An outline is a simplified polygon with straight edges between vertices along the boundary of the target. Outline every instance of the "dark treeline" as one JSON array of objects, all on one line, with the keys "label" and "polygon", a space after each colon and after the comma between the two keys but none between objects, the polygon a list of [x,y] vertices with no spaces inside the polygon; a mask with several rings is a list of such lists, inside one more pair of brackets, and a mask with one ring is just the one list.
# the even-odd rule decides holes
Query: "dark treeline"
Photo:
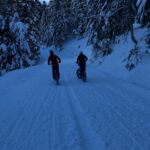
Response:
[{"label": "dark treeline", "polygon": [[[133,25],[135,21],[141,24],[141,26],[145,26],[150,27],[150,5],[149,0],[80,0],[51,0],[49,4],[44,3],[42,4],[37,0],[6,0],[4,1],[0,0],[0,75],[4,72],[12,70],[37,64],[40,56],[39,49],[40,44],[53,45],[58,49],[63,50],[63,44],[68,40],[72,38],[77,38],[88,37],[88,44],[92,44],[95,56],[100,55],[103,57],[111,53],[112,51],[111,45],[114,43],[117,36],[131,31],[131,36],[135,46],[131,51],[131,53],[127,59],[127,64],[126,66],[129,70],[135,67],[132,58],[131,60],[132,55],[137,55],[138,59],[139,48],[138,50],[138,42],[134,33]],[[146,37],[146,42],[150,47],[150,33],[148,33]]]}]

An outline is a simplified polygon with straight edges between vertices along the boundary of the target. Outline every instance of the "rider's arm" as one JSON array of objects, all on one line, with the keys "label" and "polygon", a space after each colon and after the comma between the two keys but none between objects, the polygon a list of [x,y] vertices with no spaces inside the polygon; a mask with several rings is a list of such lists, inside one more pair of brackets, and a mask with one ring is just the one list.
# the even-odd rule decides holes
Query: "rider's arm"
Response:
[{"label": "rider's arm", "polygon": [[50,55],[48,58],[48,65],[50,65],[51,61]]},{"label": "rider's arm", "polygon": [[57,56],[57,59],[60,64],[61,62],[61,61],[60,57]]},{"label": "rider's arm", "polygon": [[80,60],[79,56],[78,55],[76,62],[78,65]]},{"label": "rider's arm", "polygon": [[88,59],[85,55],[85,61],[89,60]]}]

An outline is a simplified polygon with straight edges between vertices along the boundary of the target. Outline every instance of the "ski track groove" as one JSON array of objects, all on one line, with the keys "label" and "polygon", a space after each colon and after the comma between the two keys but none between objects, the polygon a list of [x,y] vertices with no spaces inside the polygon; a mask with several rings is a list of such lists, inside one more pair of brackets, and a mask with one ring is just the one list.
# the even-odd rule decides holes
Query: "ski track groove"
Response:
[{"label": "ski track groove", "polygon": [[[148,98],[142,96],[143,92],[142,94],[138,92],[135,93],[136,90],[133,89],[137,87],[134,84],[131,90],[131,87],[129,90],[129,86],[125,87],[127,86],[116,85],[112,83],[108,85],[108,84],[101,83],[103,84],[101,85],[99,81],[95,83],[94,84],[98,87],[96,88],[101,89],[101,86],[106,86],[107,90],[108,88],[110,92],[111,90],[112,95],[110,96],[114,97],[114,94],[117,98],[119,96],[124,100],[120,101],[117,99],[116,98],[117,102],[117,106],[120,102],[121,105],[127,105],[125,106],[124,107],[128,106],[126,107],[129,109],[130,107],[130,111],[134,109],[132,108],[135,108],[139,110],[145,111],[149,111],[150,103],[149,99],[146,99]],[[146,91],[142,87],[142,91],[143,89],[145,93],[144,95],[146,95],[150,96],[150,94]],[[131,84],[129,83],[125,83],[125,85]],[[115,89],[118,89],[116,90],[114,90],[114,89],[115,86]],[[100,76],[101,76],[100,72],[99,75]],[[113,88],[112,86],[113,84]]]},{"label": "ski track groove", "polygon": [[[124,89],[128,90],[129,93],[131,89],[130,90],[128,89],[129,87],[132,88],[133,91],[135,93],[139,95],[139,91],[143,90],[142,91],[142,92],[147,93],[149,93],[150,89],[147,88],[139,85],[137,84],[132,83],[116,77],[110,75],[100,70],[98,71],[99,70],[94,70],[90,68],[89,67],[90,72],[94,72],[94,74],[97,73],[95,74],[99,76],[99,77],[107,79],[107,83],[105,81],[105,85],[106,84],[108,84],[108,80],[110,82],[111,82],[111,84],[109,83],[109,85],[113,86],[112,85],[118,88],[119,85],[120,89],[119,87],[120,91],[124,85]],[[97,83],[99,82],[99,85],[101,85],[100,81],[96,81],[98,82]],[[137,89],[137,88],[140,90],[133,90],[133,89]],[[141,97],[145,99],[147,98],[145,97]],[[117,80],[117,82],[113,82],[115,81]],[[140,96],[142,96],[141,93]],[[147,99],[148,101],[150,100],[148,99]],[[114,80],[111,79],[113,78]],[[149,95],[150,97],[150,94]]]},{"label": "ski track groove", "polygon": [[[39,121],[40,119],[41,118],[42,118],[45,113],[42,111],[45,111],[44,106],[45,105],[47,100],[48,100],[47,106],[48,105],[50,104],[51,108],[52,106],[51,105],[53,102],[53,100],[49,101],[48,97],[51,95],[47,93],[54,93],[53,92],[55,93],[51,96],[52,98],[52,99],[56,96],[57,92],[56,93],[55,89],[53,89],[50,91],[49,92],[49,88],[48,86],[48,91],[46,92],[47,94],[43,97],[45,98],[42,98],[42,103],[41,101],[40,107],[37,113],[38,114],[35,114],[34,118],[33,116],[34,122],[31,127],[29,133],[28,140],[29,138],[29,143],[28,144],[32,146],[32,142],[30,141],[34,141],[34,133],[35,129],[39,127],[40,126],[36,126],[38,125],[38,120],[40,125],[41,122]],[[48,112],[48,113],[52,113],[50,111],[51,109],[48,110],[47,108]],[[37,131],[40,131],[40,127],[39,130]]]},{"label": "ski track groove", "polygon": [[[117,116],[120,116],[121,119],[124,124],[133,136],[130,137],[134,137],[135,140],[133,141],[136,141],[137,144],[141,143],[139,142],[141,141],[138,141],[137,137],[137,133],[140,134],[138,133],[139,129],[136,128],[138,127],[134,128],[136,126],[131,126],[131,124],[130,120],[123,119],[125,118],[122,112],[121,113],[122,109],[113,105],[115,104],[111,102],[113,101],[111,101],[110,107],[114,106],[113,107],[114,110],[119,110],[117,111],[113,111],[115,112],[119,115]],[[133,109],[133,106],[131,105],[132,103],[128,100],[130,99],[126,98],[123,94],[120,95],[119,93],[120,98],[122,101],[122,103],[120,103],[120,101],[116,99],[118,101],[116,102],[119,107],[119,103],[121,107],[121,105],[125,105],[123,106],[126,110],[130,110],[129,111]],[[108,88],[110,92],[111,90],[111,94],[109,95],[113,95],[117,96],[117,95],[108,85],[107,89]],[[96,89],[100,88],[96,83],[95,86],[92,87],[95,87]],[[113,97],[111,96],[107,97],[110,99]],[[127,102],[128,103],[123,103],[123,102]],[[118,90],[120,93],[122,92]],[[136,121],[136,125],[138,125],[137,123]],[[145,140],[148,140],[145,138],[144,136]],[[140,107],[137,108],[140,109]],[[140,144],[141,146],[142,144],[142,143]],[[129,125],[130,123],[130,127]],[[142,134],[144,134],[143,132]],[[97,95],[98,97],[98,94]],[[107,103],[107,100],[106,101]]]},{"label": "ski track groove", "polygon": [[[86,112],[83,106],[80,101],[80,99],[77,95],[74,89],[73,89],[70,85],[66,87],[67,94],[68,98],[68,104],[69,102],[71,109],[72,107],[72,112],[76,121],[77,127],[78,125],[78,130],[80,130],[79,133],[81,134],[82,132],[82,135],[80,135],[82,138],[81,140],[80,138],[80,142],[87,143],[87,141],[98,140],[98,144],[100,148],[100,145],[102,149],[104,149],[104,145],[101,139],[100,140],[100,136],[98,136],[94,130],[93,126],[88,116],[87,114],[86,116]],[[76,112],[78,112],[78,108],[82,114],[84,114],[85,121],[84,124],[89,130],[87,131],[92,131],[92,138],[91,136],[89,137],[84,137],[86,136],[84,132],[83,134],[83,127],[81,127],[81,123],[79,118],[80,118],[79,114]],[[63,71],[64,77],[66,82],[69,82],[67,75],[66,76],[64,72]],[[82,144],[86,147],[81,148],[84,149],[92,149],[86,146],[88,145],[86,145]],[[88,134],[88,133],[89,132],[85,133]],[[97,150],[97,149],[98,148],[94,149]],[[82,145],[81,143],[80,145]],[[88,146],[90,146],[89,144]]]},{"label": "ski track groove", "polygon": [[[74,148],[72,141],[70,142],[72,143],[67,143],[67,145],[62,143],[62,144],[60,147],[58,140],[61,140],[57,138],[58,134],[57,136],[58,133],[56,133],[56,130],[61,130],[57,128],[58,129],[54,129],[56,128],[56,117],[54,112],[57,110],[55,110],[54,110],[52,115],[53,117],[52,116],[53,120],[53,142],[50,142],[54,144],[51,144],[51,150],[61,150],[63,149],[68,150],[72,149],[73,150]],[[63,107],[65,105],[66,108],[67,106],[68,105],[70,100],[70,95],[68,98],[68,93],[69,95],[67,88],[62,87],[64,88],[59,87],[61,88],[61,93],[59,93],[59,95],[62,94],[62,97],[65,92],[67,97],[64,98],[64,99],[60,100],[60,98],[59,101],[61,101],[62,103],[62,101],[63,100]],[[72,113],[73,117],[74,116],[74,118],[71,118],[74,120],[71,120],[72,122],[68,122],[69,120],[64,124],[61,125],[66,125],[70,127],[70,124],[72,124],[73,121],[74,123],[74,126],[76,126],[75,124],[77,123],[74,115],[72,111],[70,112],[69,112],[70,114],[69,115],[70,117]],[[65,136],[60,134],[62,133],[59,133],[59,138],[63,138],[62,136]],[[62,78],[65,78],[65,76],[63,72],[62,74]],[[67,137],[63,137],[65,138],[63,142],[65,143],[67,141],[65,141]],[[67,130],[70,130],[68,127],[66,131],[67,133]],[[77,150],[78,149],[80,150],[80,148],[75,149]],[[70,106],[69,104],[69,108],[71,109]],[[63,121],[65,121],[64,119],[63,117]],[[80,145],[75,145],[78,146]],[[57,101],[58,103],[58,101],[57,99]],[[57,105],[59,104],[57,103]],[[56,109],[56,107],[54,108]],[[60,111],[59,113],[61,113]],[[65,113],[64,115],[66,115]],[[72,129],[72,126],[71,127]],[[79,128],[78,129],[79,131]],[[78,133],[79,135],[79,132]]]},{"label": "ski track groove", "polygon": [[[129,131],[130,131],[132,130],[128,130],[130,129],[126,127],[124,123],[124,119],[122,117],[122,115],[121,115],[114,110],[115,109],[111,107],[113,106],[111,106],[107,103],[102,100],[102,98],[97,94],[98,93],[93,90],[93,88],[90,88],[89,91],[94,91],[95,95],[96,95],[101,102],[103,101],[103,103],[107,105],[109,109],[110,107],[111,111],[112,112],[117,115],[114,115],[119,117],[117,117],[118,119],[121,123],[123,128],[129,133]],[[135,139],[131,139],[134,140],[137,144],[138,146],[139,144],[138,143]],[[98,102],[98,101],[99,100],[95,101]],[[101,105],[100,102],[99,105]],[[133,137],[132,135],[131,137]],[[107,100],[106,99],[106,101],[107,101]],[[88,112],[87,111],[87,113],[88,113]],[[97,128],[98,128],[98,127],[97,126]],[[140,147],[141,147],[142,146],[140,146]],[[143,148],[142,147],[142,149],[143,149]]]},{"label": "ski track groove", "polygon": [[[125,120],[123,115],[118,111],[118,112],[114,110],[116,109],[117,111],[116,107],[109,105],[109,103],[108,103],[106,98],[112,99],[110,98],[113,98],[109,96],[109,98],[107,95],[104,102],[103,97],[100,97],[99,93],[98,95],[99,91],[98,92],[97,94],[97,88],[98,89],[100,88],[97,86],[93,86],[93,84],[90,86],[94,87],[92,89],[89,85],[88,88],[90,90],[88,90],[90,94],[91,92],[95,93],[96,96],[102,101],[103,101],[103,103],[107,105],[111,110],[115,115],[116,113],[116,115],[118,119],[121,123],[123,128],[125,129],[128,134],[129,132],[131,136],[130,136],[133,141],[135,142],[138,147],[140,147],[140,150],[143,150],[141,149],[145,150],[143,149],[145,148],[141,146],[143,145],[137,142],[139,141],[136,139],[136,131],[134,134],[134,130],[133,132],[131,128],[130,130],[130,127],[126,124],[126,120]],[[113,95],[113,91],[114,92],[112,89],[109,88],[108,92],[111,90],[112,95]],[[105,86],[105,89],[109,87],[110,86]],[[87,90],[88,89],[85,90],[88,94]],[[120,92],[123,92],[121,91],[120,90],[119,88],[119,91]],[[95,72],[93,71],[91,71],[94,72],[95,74],[96,70]],[[124,103],[127,104],[129,103]],[[81,90],[83,90],[82,88]],[[98,100],[97,101],[98,103]]]},{"label": "ski track groove", "polygon": [[[55,99],[53,101],[53,105],[51,110],[51,114],[49,116],[49,121],[52,117],[52,126],[51,124],[52,128],[52,133],[50,129],[49,130],[48,136],[49,138],[49,148],[50,150],[54,150],[55,138],[56,138],[55,135],[56,135],[55,132],[56,128],[55,130],[55,110],[57,99],[58,94],[56,90],[56,94],[55,92],[56,95],[52,98]],[[58,89],[60,87],[57,87],[57,91]]]},{"label": "ski track groove", "polygon": [[[125,130],[126,129],[128,133],[130,133],[132,138],[139,147],[144,150],[144,148],[143,148],[141,143],[140,145],[136,138],[136,132],[134,133],[130,127],[129,128],[128,123],[124,123],[129,120],[125,120],[124,117],[121,112],[119,114],[119,111],[114,111],[118,109],[112,104],[114,103],[110,104],[108,103],[107,100],[108,99],[112,99],[112,97],[107,95],[107,98],[106,100],[106,96],[105,95],[102,96],[100,97],[99,93],[98,95],[99,91],[95,91],[95,89],[101,89],[100,84],[98,87],[98,83],[93,83],[92,85],[92,89],[90,86],[87,88],[91,89],[88,91],[93,91],[98,98],[109,107],[112,111],[113,112],[117,115],[115,116],[118,116],[118,118],[122,123],[122,127],[123,125]],[[111,90],[111,95],[114,95],[113,91],[114,92],[109,86],[106,87],[105,85],[105,88],[109,89],[108,92],[108,94]],[[128,100],[124,97],[121,97],[124,95],[119,95],[123,101]],[[124,106],[124,107],[129,108],[129,105],[126,104],[129,104],[129,102],[127,103],[122,103],[120,104],[125,104],[128,106]],[[105,101],[105,103],[103,99],[104,97],[104,96],[105,96]],[[121,93],[120,90],[119,88],[119,92]],[[116,93],[115,95],[117,96]],[[118,102],[117,103],[118,105]]]},{"label": "ski track groove", "polygon": [[[29,109],[30,105],[28,101],[26,101],[25,105],[24,103],[23,111],[20,111],[22,112],[17,114],[19,115],[17,115],[15,120],[11,128],[10,130],[9,128],[8,134],[5,140],[4,139],[5,142],[2,147],[2,150],[4,150],[7,145],[8,141],[11,139],[12,135],[15,131],[13,130],[16,130],[19,124],[23,117],[22,115],[24,114],[28,107]],[[33,92],[32,95],[33,96],[36,94]],[[40,88],[38,88],[37,87],[35,91],[38,91],[36,90]],[[40,90],[39,91],[40,93]]]},{"label": "ski track groove", "polygon": [[[56,92],[54,88],[53,90],[48,92],[48,93],[52,93],[50,92],[54,93],[53,95],[47,94],[47,96],[45,96],[45,102],[43,105],[43,110],[42,108],[40,114],[39,112],[39,117],[37,117],[36,122],[34,124],[34,130],[31,130],[31,132],[29,140],[32,140],[28,142],[32,144],[29,145],[31,145],[30,147],[34,147],[35,145],[31,143],[35,140],[34,137],[34,132],[36,132],[36,133],[40,131],[40,126],[39,126],[41,123],[41,119],[42,121],[44,114],[45,116],[46,114],[49,119],[46,120],[49,125],[50,118],[48,117],[49,115],[47,114],[51,114],[54,106],[54,103],[57,92],[57,89]],[[48,109],[44,109],[44,104],[45,104],[47,108],[50,108]],[[48,97],[51,97],[51,101],[49,103],[49,101]],[[47,145],[48,143],[48,148],[49,146],[49,141],[50,141],[48,138]],[[39,123],[38,125],[38,121],[39,119]],[[49,127],[47,130],[49,131]],[[48,101],[47,104],[46,101],[47,101]],[[41,115],[42,113],[43,115]],[[48,134],[50,133],[46,133]],[[49,139],[49,135],[48,136]],[[34,148],[30,148],[32,149]],[[47,112],[44,112],[45,111]],[[36,130],[38,131],[35,131]],[[40,133],[39,134],[40,136]]]},{"label": "ski track groove", "polygon": [[[14,123],[13,128],[9,134],[6,141],[3,146],[2,149],[3,150],[7,150],[7,148],[9,144],[10,140],[11,141],[14,143],[16,140],[14,140],[14,136],[17,140],[17,137],[18,136],[20,135],[22,129],[22,127],[20,131],[20,127],[19,129],[19,133],[15,133],[17,132],[16,131],[22,122],[26,116],[26,111],[28,110],[28,112],[27,113],[32,112],[32,108],[34,108],[34,101],[35,103],[37,102],[32,100],[32,106],[31,103],[30,104],[28,100],[26,106],[24,106],[24,108],[21,114],[18,114],[19,118],[19,120],[17,116],[16,120],[17,120],[15,124]],[[30,127],[31,127],[28,132],[31,131],[32,128],[34,123],[36,122],[36,118],[39,116],[37,115],[41,113],[40,112],[44,103],[44,101],[47,96],[47,95],[48,94],[44,95],[45,96],[40,99],[42,99],[40,103],[37,107],[36,109],[38,108],[37,112],[36,113],[36,114],[31,118],[35,120],[33,124],[33,121],[31,125]],[[31,99],[33,98],[35,101],[36,99],[32,97],[38,96],[37,95],[40,93],[41,89],[42,88],[38,88],[38,90],[36,90],[36,92],[32,94]],[[49,87],[47,90],[47,93],[49,93]],[[17,135],[16,137],[16,134],[19,134]]]},{"label": "ski track groove", "polygon": [[[120,113],[118,112],[120,111],[114,111],[118,109],[115,108],[115,106],[110,105],[105,98],[105,103],[111,110],[114,114],[116,114],[117,117],[118,115],[118,120],[121,122],[122,126],[123,128],[124,126],[124,128],[131,136],[129,137],[131,137],[134,142],[135,140],[135,143],[139,146],[141,150],[146,150],[141,146],[143,145],[139,144],[135,137],[136,135],[125,122],[126,122],[124,119],[123,115]],[[100,95],[96,93],[98,92],[95,92],[93,88],[90,88],[91,90],[92,91],[96,94],[94,95],[98,95],[97,96],[100,100],[104,102],[103,98],[99,96]],[[109,98],[111,98],[110,96]]]}]

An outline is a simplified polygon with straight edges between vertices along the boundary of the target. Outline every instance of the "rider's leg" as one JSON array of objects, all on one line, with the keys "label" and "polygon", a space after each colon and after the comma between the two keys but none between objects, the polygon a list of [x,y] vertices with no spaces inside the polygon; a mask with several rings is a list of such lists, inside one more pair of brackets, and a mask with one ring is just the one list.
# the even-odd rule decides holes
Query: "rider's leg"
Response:
[{"label": "rider's leg", "polygon": [[84,62],[83,67],[83,72],[86,72],[86,64]]},{"label": "rider's leg", "polygon": [[60,77],[59,66],[56,66],[56,72],[58,75],[58,80]]},{"label": "rider's leg", "polygon": [[55,66],[52,66],[52,76],[54,80],[55,78]]},{"label": "rider's leg", "polygon": [[85,64],[82,63],[80,66],[81,75],[83,75],[83,74],[85,70]]},{"label": "rider's leg", "polygon": [[79,64],[80,74],[82,74],[82,66],[83,65]]}]

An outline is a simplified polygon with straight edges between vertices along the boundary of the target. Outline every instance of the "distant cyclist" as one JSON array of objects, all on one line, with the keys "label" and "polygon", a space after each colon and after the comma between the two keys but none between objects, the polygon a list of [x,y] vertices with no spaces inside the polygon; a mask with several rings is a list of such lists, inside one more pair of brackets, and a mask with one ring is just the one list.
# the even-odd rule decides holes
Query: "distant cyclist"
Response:
[{"label": "distant cyclist", "polygon": [[82,51],[81,51],[77,58],[77,61],[76,61],[80,68],[81,73],[82,75],[85,71],[86,73],[86,62],[88,59],[83,53]]},{"label": "distant cyclist", "polygon": [[52,65],[52,76],[55,81],[56,77],[55,78],[56,72],[58,76],[58,80],[60,78],[59,67],[59,63],[61,63],[61,59],[56,55],[54,54],[53,50],[50,50],[50,54],[48,58],[48,65]]}]

